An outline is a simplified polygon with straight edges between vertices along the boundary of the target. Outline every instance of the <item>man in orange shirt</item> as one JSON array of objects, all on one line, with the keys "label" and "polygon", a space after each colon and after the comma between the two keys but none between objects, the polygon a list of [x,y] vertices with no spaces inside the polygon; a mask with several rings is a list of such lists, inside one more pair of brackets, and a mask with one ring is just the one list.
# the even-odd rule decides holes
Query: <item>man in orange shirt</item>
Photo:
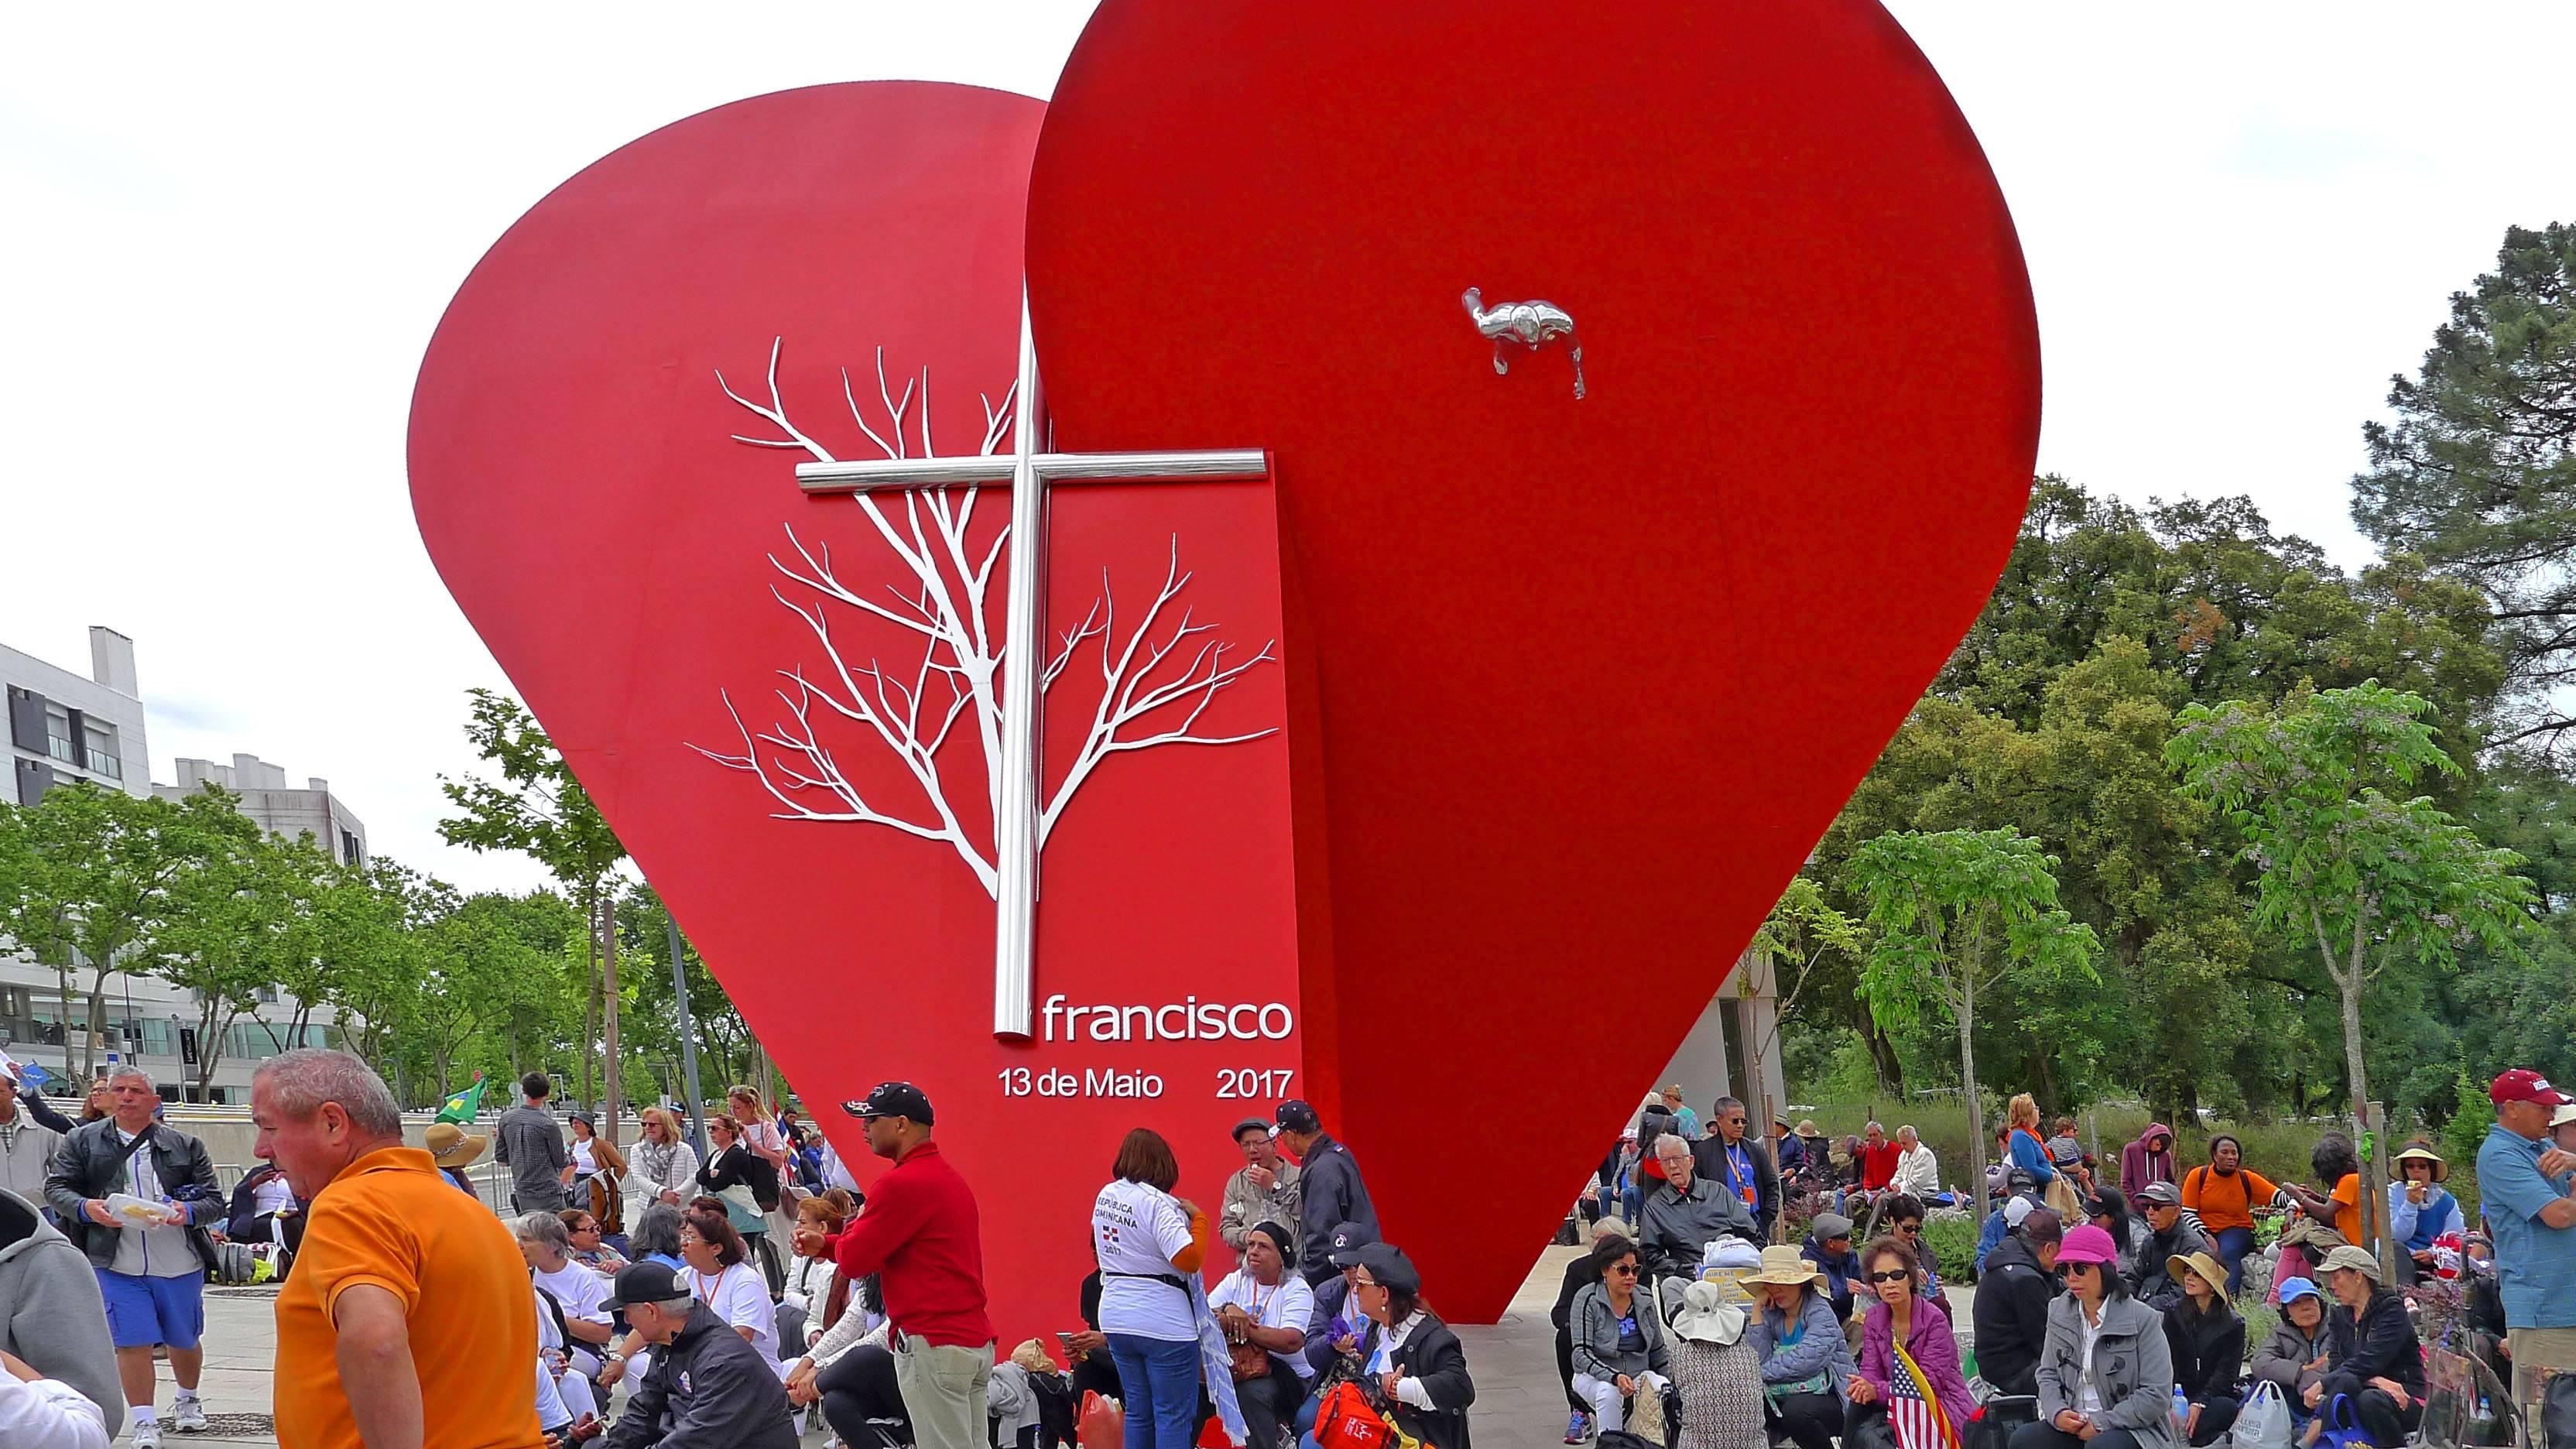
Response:
[{"label": "man in orange shirt", "polygon": [[[535,1403],[537,1348],[535,1300],[510,1232],[482,1204],[459,1193],[438,1173],[428,1153],[402,1145],[400,1112],[381,1079],[358,1058],[338,1051],[299,1048],[262,1063],[253,1078],[254,1155],[278,1164],[298,1198],[310,1202],[302,1249],[276,1306],[275,1425],[280,1442],[302,1449],[543,1449]],[[427,1365],[415,1361],[414,1342],[436,1355],[437,1393],[426,1392]]]}]

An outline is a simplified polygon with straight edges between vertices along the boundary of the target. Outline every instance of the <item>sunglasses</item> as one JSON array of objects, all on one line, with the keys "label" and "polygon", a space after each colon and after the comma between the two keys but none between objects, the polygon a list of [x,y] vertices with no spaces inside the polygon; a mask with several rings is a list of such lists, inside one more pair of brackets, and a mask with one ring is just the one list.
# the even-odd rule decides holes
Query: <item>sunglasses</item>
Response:
[{"label": "sunglasses", "polygon": [[2081,1272],[2089,1273],[2097,1270],[2099,1265],[2087,1261],[2071,1260],[2061,1264],[2065,1271],[2071,1274]]},{"label": "sunglasses", "polygon": [[1910,1271],[1903,1269],[1877,1271],[1868,1274],[1867,1281],[1873,1283],[1906,1281],[1912,1277]]},{"label": "sunglasses", "polygon": [[1637,1264],[1631,1263],[1621,1263],[1612,1265],[1609,1271],[1622,1276],[1633,1277],[1637,1276],[1640,1270]]},{"label": "sunglasses", "polygon": [[1919,1236],[1921,1229],[1921,1223],[1900,1223],[1895,1226],[1895,1231],[1911,1236]]}]

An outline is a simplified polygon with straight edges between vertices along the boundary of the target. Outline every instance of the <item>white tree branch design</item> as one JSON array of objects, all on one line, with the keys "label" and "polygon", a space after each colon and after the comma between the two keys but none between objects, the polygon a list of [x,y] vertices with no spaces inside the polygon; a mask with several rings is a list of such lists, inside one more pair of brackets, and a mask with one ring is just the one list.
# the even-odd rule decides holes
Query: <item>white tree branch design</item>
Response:
[{"label": "white tree branch design", "polygon": [[[773,583],[771,593],[812,634],[821,661],[778,669],[781,717],[755,730],[725,691],[721,697],[742,743],[739,754],[690,745],[718,765],[752,775],[776,806],[773,819],[878,825],[951,846],[991,896],[999,889],[989,842],[1005,769],[999,672],[1005,649],[986,617],[994,574],[1011,532],[1004,524],[980,550],[969,545],[978,487],[905,489],[900,524],[874,492],[850,495],[879,538],[909,572],[909,582],[863,593],[836,574],[828,544],[809,544],[785,526],[791,557],[772,554],[769,562],[796,595]],[[1079,789],[1110,756],[1165,746],[1238,744],[1276,733],[1276,727],[1233,733],[1202,733],[1201,721],[1218,696],[1259,665],[1275,661],[1275,639],[1242,660],[1184,605],[1175,623],[1166,618],[1194,577],[1179,565],[1175,534],[1162,584],[1132,629],[1120,635],[1109,574],[1104,568],[1100,596],[1041,666],[1041,695],[1047,695],[1088,643],[1096,645],[1101,689],[1081,745],[1053,792],[1044,794],[1037,830],[1040,848]],[[843,399],[858,430],[887,458],[934,457],[927,368],[908,378],[899,397],[890,386],[881,346],[875,355],[876,393],[886,419],[883,433],[869,421],[846,368],[841,369]],[[725,396],[784,436],[733,435],[734,441],[837,461],[824,445],[790,421],[776,378],[784,338],[776,338],[768,360],[766,405],[743,395],[716,373]],[[833,739],[840,734],[895,757],[921,798],[909,808],[889,806],[855,784],[838,760]],[[987,782],[982,818],[969,827],[942,780],[941,759],[959,723],[971,714]],[[833,629],[841,608],[919,636],[923,653],[907,670],[860,658]],[[985,422],[979,455],[1001,452],[1014,427],[1015,382],[998,404],[980,394]]]}]

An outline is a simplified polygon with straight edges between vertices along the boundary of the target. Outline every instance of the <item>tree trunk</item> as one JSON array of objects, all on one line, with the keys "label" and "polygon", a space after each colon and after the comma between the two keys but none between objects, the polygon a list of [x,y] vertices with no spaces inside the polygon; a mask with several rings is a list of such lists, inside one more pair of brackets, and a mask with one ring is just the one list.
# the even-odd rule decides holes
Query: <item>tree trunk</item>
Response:
[{"label": "tree trunk", "polygon": [[94,971],[93,982],[87,994],[87,1036],[84,1044],[82,1078],[84,1082],[96,1079],[99,1045],[105,1026],[105,1007],[104,984],[109,968],[101,968]]},{"label": "tree trunk", "polygon": [[2384,1211],[2378,1209],[2385,1198],[2378,1180],[2379,1153],[2371,1139],[2367,1105],[2370,1099],[2364,1057],[2360,1003],[2363,982],[2357,959],[2341,984],[2343,1031],[2350,1079],[2353,1140],[2357,1155],[2357,1198],[2366,1242],[2359,1245],[2369,1248],[2381,1259],[2384,1281],[2393,1281],[2392,1246],[2387,1236]]},{"label": "tree trunk", "polygon": [[72,994],[69,962],[57,961],[56,966],[58,981],[58,1028],[63,1036],[64,1073],[67,1083],[74,1084],[86,1094],[87,1076],[76,1074],[71,1054],[71,1037],[70,1033]]},{"label": "tree trunk", "polygon": [[1962,1062],[1962,1088],[1967,1108],[1969,1132],[1969,1191],[1982,1192],[1985,1175],[1984,1145],[1987,1139],[1973,1055],[1974,977],[1964,969],[1961,973],[1961,992],[1956,1013]]},{"label": "tree trunk", "polygon": [[602,1024],[606,1054],[603,1073],[604,1096],[598,1127],[599,1134],[612,1148],[619,1147],[619,1124],[622,1102],[619,995],[613,902],[603,890],[599,914],[598,936],[601,973]]}]

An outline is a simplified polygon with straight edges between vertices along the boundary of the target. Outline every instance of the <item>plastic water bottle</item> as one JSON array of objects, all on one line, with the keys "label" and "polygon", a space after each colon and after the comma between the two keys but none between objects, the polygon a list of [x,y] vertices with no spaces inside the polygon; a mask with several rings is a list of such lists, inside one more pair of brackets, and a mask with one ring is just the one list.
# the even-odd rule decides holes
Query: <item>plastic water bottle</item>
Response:
[{"label": "plastic water bottle", "polygon": [[2188,1393],[2178,1385],[2174,1391],[2173,1419],[2178,1435],[2189,1416],[2191,1406]]}]

